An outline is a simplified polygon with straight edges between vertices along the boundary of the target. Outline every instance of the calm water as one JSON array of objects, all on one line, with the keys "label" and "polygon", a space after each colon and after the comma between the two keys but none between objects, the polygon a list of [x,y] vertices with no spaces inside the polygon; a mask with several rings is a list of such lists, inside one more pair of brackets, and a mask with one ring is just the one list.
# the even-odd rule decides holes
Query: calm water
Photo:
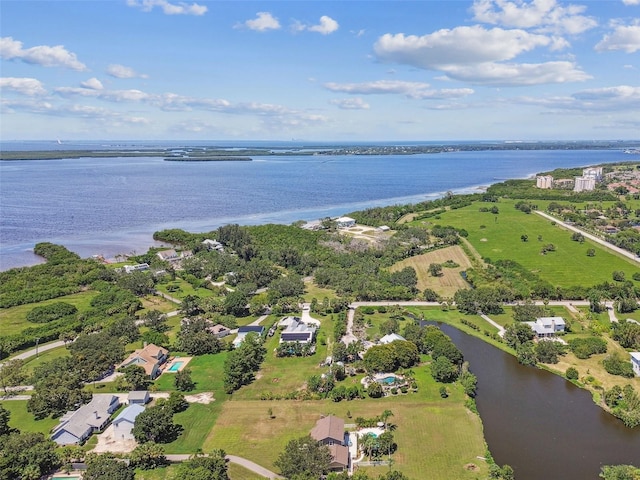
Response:
[{"label": "calm water", "polygon": [[471,191],[507,178],[522,178],[538,172],[564,166],[582,166],[591,164],[630,160],[620,151],[508,151],[462,152],[407,156],[291,156],[258,157],[252,162],[166,162],[159,158],[76,159],[72,160],[0,162],[0,270],[39,261],[30,251],[39,240],[60,243],[83,256],[101,254],[109,257],[118,253],[143,252],[153,243],[150,235],[159,229],[176,227],[192,231],[209,231],[227,223],[254,224],[273,222],[282,223],[339,215],[367,207],[420,201],[437,197],[448,191]]},{"label": "calm water", "polygon": [[589,393],[576,387],[562,378],[546,371],[520,365],[514,357],[478,339],[447,325],[440,325],[462,351],[478,378],[477,406],[483,422],[485,438],[496,461],[500,464],[508,463],[514,468],[517,480],[544,480],[548,479],[577,480],[597,480],[602,465],[631,464],[640,467],[640,428],[626,428],[623,423],[594,404]]}]

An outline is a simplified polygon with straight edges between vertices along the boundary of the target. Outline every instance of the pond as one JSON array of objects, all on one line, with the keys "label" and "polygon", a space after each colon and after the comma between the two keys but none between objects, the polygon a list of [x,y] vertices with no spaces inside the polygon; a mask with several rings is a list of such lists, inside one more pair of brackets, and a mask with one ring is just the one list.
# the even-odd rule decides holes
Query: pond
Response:
[{"label": "pond", "polygon": [[640,467],[640,427],[633,429],[625,427],[623,423],[594,404],[590,393],[575,386],[561,377],[546,371],[520,365],[514,357],[478,339],[447,325],[439,325],[444,332],[450,336],[463,353],[472,371],[478,378],[477,406],[483,422],[485,437],[496,463],[511,465],[514,469],[517,480],[531,480],[550,479],[581,480],[598,479],[601,465],[630,464]]}]

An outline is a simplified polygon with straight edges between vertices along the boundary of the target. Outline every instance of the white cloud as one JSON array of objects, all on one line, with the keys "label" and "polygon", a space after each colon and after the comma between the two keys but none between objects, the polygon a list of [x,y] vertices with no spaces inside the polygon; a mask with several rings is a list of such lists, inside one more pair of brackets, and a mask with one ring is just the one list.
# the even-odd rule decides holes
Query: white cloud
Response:
[{"label": "white cloud", "polygon": [[166,0],[127,0],[127,5],[131,7],[135,7],[140,9],[145,12],[150,12],[156,7],[160,7],[165,15],[192,15],[199,16],[204,15],[208,9],[205,5],[200,5],[196,3],[188,4],[184,2],[171,3]]},{"label": "white cloud", "polygon": [[111,76],[117,78],[123,79],[134,78],[148,78],[148,76],[144,74],[140,74],[136,72],[133,68],[128,67],[118,64],[112,64],[107,67],[106,73]]},{"label": "white cloud", "polygon": [[538,98],[524,97],[517,99],[510,99],[511,102],[516,101],[520,103],[540,106],[559,111],[575,111],[587,114],[600,114],[603,112],[624,113],[622,112],[635,113],[640,107],[640,87],[624,85],[608,87],[594,89],[589,89],[578,92],[568,96],[560,97]]},{"label": "white cloud", "polygon": [[328,16],[321,16],[319,24],[310,26],[308,28],[309,31],[320,33],[324,35],[330,34],[338,30],[339,26],[338,22]]},{"label": "white cloud", "polygon": [[47,92],[43,85],[38,79],[31,78],[2,77],[4,78],[0,78],[0,90],[10,90],[28,96],[36,96],[45,95]]},{"label": "white cloud", "polygon": [[270,30],[277,30],[281,28],[281,26],[277,18],[273,16],[270,12],[258,12],[256,18],[236,25],[234,28],[240,28],[245,27],[251,30],[262,32]]},{"label": "white cloud", "polygon": [[389,62],[409,64],[420,68],[433,69],[438,69],[442,66],[463,63],[479,63],[493,61],[502,61],[511,59],[522,53],[530,51],[538,47],[551,45],[552,41],[548,36],[533,34],[518,29],[506,30],[499,28],[495,28],[488,30],[480,26],[465,26],[452,29],[444,29],[422,36],[398,34],[386,34],[379,38],[374,46],[374,51],[378,59]]},{"label": "white cloud", "polygon": [[373,94],[402,94],[409,98],[418,99],[430,99],[459,98],[475,93],[472,89],[465,88],[457,89],[443,89],[439,90],[431,88],[428,83],[400,81],[390,80],[378,80],[378,81],[359,83],[350,83],[340,84],[331,82],[323,84],[325,88],[331,91],[352,94],[370,95]]},{"label": "white cloud", "polygon": [[640,24],[635,25],[615,25],[612,33],[605,35],[601,41],[595,46],[595,50],[599,52],[621,50],[627,53],[633,53],[640,50]]},{"label": "white cloud", "polygon": [[560,34],[578,34],[595,27],[597,23],[595,19],[582,15],[586,8],[585,6],[575,5],[560,6],[556,0],[533,0],[529,2],[521,0],[510,1],[506,0],[476,0],[471,9],[474,15],[474,20],[485,23],[525,29],[533,28],[539,31],[554,32]]},{"label": "white cloud", "polygon": [[369,109],[370,105],[368,104],[360,98],[356,97],[357,98],[339,99],[332,99],[329,103],[336,106],[341,109],[350,110],[358,110]]},{"label": "white cloud", "polygon": [[39,65],[46,67],[64,67],[79,71],[83,71],[88,68],[78,60],[76,55],[66,50],[63,45],[51,46],[42,45],[24,49],[22,42],[15,40],[11,37],[4,37],[0,39],[0,57],[6,60],[21,60],[26,63]]},{"label": "white cloud", "polygon": [[565,61],[555,61],[536,64],[525,64],[489,63],[463,66],[448,66],[443,69],[450,78],[480,85],[507,86],[527,86],[554,83],[579,82],[593,78],[577,67],[574,63]]},{"label": "white cloud", "polygon": [[320,33],[326,35],[333,33],[339,29],[339,25],[337,21],[328,16],[325,15],[320,17],[319,24],[315,25],[308,25],[303,23],[299,21],[295,21],[291,26],[292,31],[296,32],[300,32],[305,30]]},{"label": "white cloud", "polygon": [[640,5],[640,0],[622,0],[625,5]]},{"label": "white cloud", "polygon": [[102,83],[95,77],[83,82],[81,82],[81,86],[85,88],[96,90],[101,90],[104,88]]},{"label": "white cloud", "polygon": [[539,47],[548,47],[553,50],[565,45],[561,39],[533,33],[518,29],[507,30],[499,28],[485,29],[482,25],[439,30],[431,34],[420,36],[397,34],[385,34],[374,44],[374,52],[379,60],[393,63],[406,64],[425,69],[442,71],[451,79],[462,80],[473,83],[509,86],[528,85],[586,80],[590,77],[571,62],[560,61],[532,64],[502,63]]},{"label": "white cloud", "polygon": [[342,84],[331,82],[323,84],[325,88],[331,91],[352,94],[362,94],[366,95],[377,94],[403,94],[409,96],[414,96],[419,92],[430,88],[429,83],[399,81],[389,80],[380,80],[376,81],[359,83],[344,83]]}]

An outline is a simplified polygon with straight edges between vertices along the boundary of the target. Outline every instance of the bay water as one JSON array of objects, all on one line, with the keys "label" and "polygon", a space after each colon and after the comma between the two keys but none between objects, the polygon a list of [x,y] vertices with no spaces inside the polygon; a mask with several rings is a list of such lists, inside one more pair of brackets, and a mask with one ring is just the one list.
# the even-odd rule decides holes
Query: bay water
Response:
[{"label": "bay water", "polygon": [[154,244],[152,232],[166,228],[180,228],[195,232],[211,231],[227,223],[251,224],[284,223],[341,215],[369,207],[418,202],[439,197],[446,192],[473,192],[503,179],[522,178],[558,167],[573,167],[630,160],[621,150],[525,150],[494,151],[488,150],[431,154],[375,156],[363,155],[257,156],[250,162],[168,162],[159,157],[117,158],[91,158],[0,162],[0,269],[33,264],[41,260],[31,252],[35,243],[45,241],[61,244],[84,257],[99,254],[108,258],[118,254],[141,253]]}]

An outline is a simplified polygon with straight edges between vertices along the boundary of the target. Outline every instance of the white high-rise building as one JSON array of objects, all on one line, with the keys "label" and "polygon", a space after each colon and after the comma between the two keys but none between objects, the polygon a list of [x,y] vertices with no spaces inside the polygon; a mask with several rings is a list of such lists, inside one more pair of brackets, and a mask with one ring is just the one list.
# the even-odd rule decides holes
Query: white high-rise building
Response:
[{"label": "white high-rise building", "polygon": [[603,167],[591,167],[583,169],[583,177],[591,177],[597,180],[598,180],[602,179],[603,173]]},{"label": "white high-rise building", "polygon": [[586,177],[585,176],[581,177],[575,177],[574,191],[577,192],[586,191],[590,191],[595,189],[596,178],[590,176]]},{"label": "white high-rise building", "polygon": [[545,189],[549,189],[553,188],[553,180],[554,180],[552,176],[537,176],[536,179],[536,187],[538,188]]}]

